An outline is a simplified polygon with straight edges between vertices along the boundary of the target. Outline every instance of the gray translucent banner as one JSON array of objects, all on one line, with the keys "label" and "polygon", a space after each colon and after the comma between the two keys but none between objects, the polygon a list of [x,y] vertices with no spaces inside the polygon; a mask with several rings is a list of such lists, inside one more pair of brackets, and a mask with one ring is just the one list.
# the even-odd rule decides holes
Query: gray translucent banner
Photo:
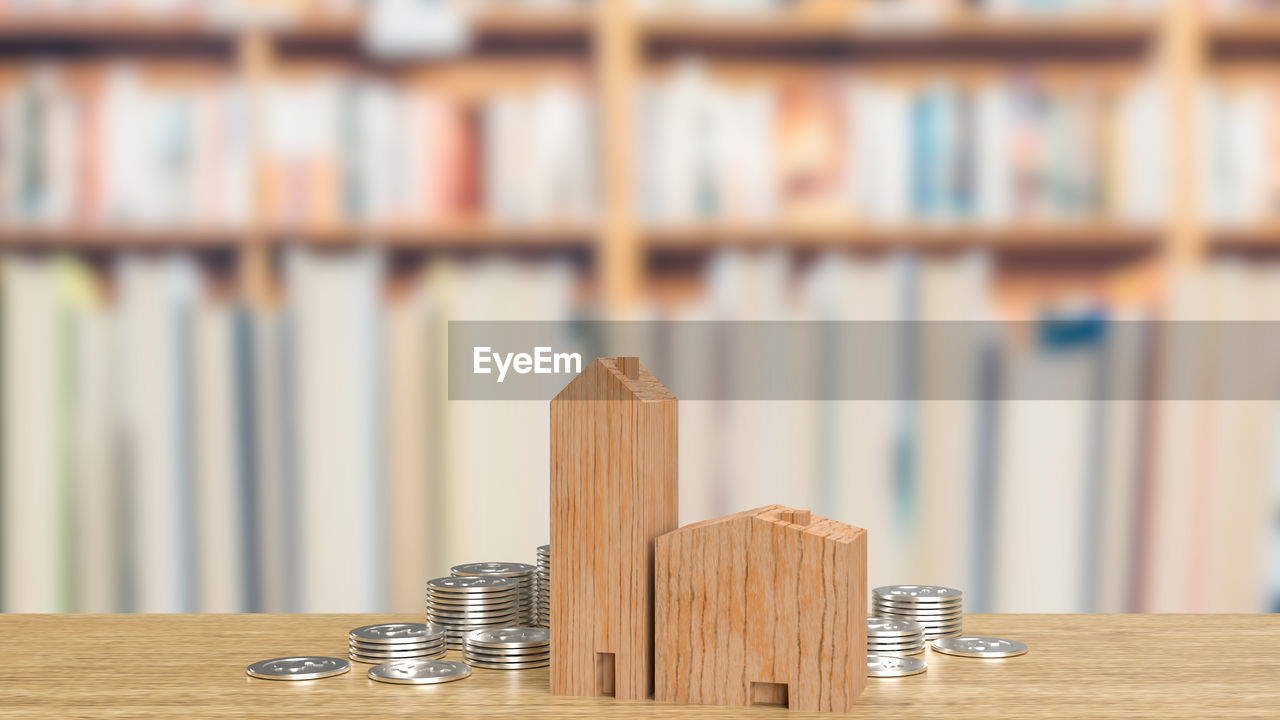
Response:
[{"label": "gray translucent banner", "polygon": [[448,374],[450,400],[550,400],[594,357],[633,356],[682,400],[1280,400],[1280,323],[1118,321],[1084,318],[1027,322],[869,322],[569,321],[563,322],[449,321]]}]

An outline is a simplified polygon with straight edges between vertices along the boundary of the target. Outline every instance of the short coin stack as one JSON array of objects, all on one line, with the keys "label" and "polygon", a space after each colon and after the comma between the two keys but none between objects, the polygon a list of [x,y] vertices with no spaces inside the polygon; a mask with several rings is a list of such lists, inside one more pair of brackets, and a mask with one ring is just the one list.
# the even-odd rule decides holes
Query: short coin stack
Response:
[{"label": "short coin stack", "polygon": [[887,655],[915,655],[924,651],[924,626],[914,621],[886,618],[868,617],[867,622],[867,652],[872,654]]},{"label": "short coin stack", "polygon": [[490,669],[512,670],[549,666],[550,650],[550,634],[547,628],[523,627],[504,627],[506,628],[477,630],[469,633],[464,637],[463,658],[470,666]]},{"label": "short coin stack", "polygon": [[518,614],[514,624],[531,625],[536,621],[536,609],[534,591],[537,567],[524,563],[498,562],[480,562],[454,566],[450,569],[454,577],[485,577],[506,578],[514,580],[518,586]]},{"label": "short coin stack", "polygon": [[443,627],[446,631],[447,645],[452,648],[462,648],[462,636],[472,630],[490,627],[504,627],[516,623],[519,612],[519,588],[516,580],[500,577],[444,577],[428,580],[426,595],[426,616],[429,624]]},{"label": "short coin stack", "polygon": [[877,617],[919,622],[924,628],[924,636],[926,640],[958,635],[962,632],[962,593],[958,590],[939,586],[917,585],[895,585],[875,588],[872,592],[872,614]]},{"label": "short coin stack", "polygon": [[551,587],[550,566],[550,544],[537,547],[537,588],[538,624],[543,627],[550,627],[551,610],[550,605],[550,591]]},{"label": "short coin stack", "polygon": [[430,659],[443,656],[446,651],[446,633],[443,627],[419,623],[388,623],[358,627],[349,632],[349,658],[363,663],[380,664],[395,660]]}]

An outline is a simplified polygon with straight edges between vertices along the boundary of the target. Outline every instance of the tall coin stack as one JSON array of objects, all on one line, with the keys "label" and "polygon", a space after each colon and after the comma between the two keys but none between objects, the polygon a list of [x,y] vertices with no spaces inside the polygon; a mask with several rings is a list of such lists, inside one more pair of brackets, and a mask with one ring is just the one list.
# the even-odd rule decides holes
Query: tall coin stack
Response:
[{"label": "tall coin stack", "polygon": [[525,563],[499,562],[481,562],[458,565],[451,568],[452,574],[457,577],[470,577],[474,576],[508,578],[518,583],[519,610],[515,625],[533,625],[536,619],[536,609],[534,591],[536,576],[536,567]]},{"label": "tall coin stack", "polygon": [[959,635],[962,631],[962,593],[958,590],[939,586],[917,585],[896,585],[875,588],[872,592],[872,608],[874,617],[914,621],[924,626],[924,635],[926,640]]},{"label": "tall coin stack", "polygon": [[925,630],[922,624],[912,621],[887,618],[869,617],[867,621],[867,653],[879,655],[914,655],[923,652],[925,642],[924,635]]},{"label": "tall coin stack", "polygon": [[495,577],[442,577],[427,581],[426,616],[429,624],[445,628],[448,646],[452,648],[461,648],[463,635],[471,630],[513,625],[519,614],[519,585],[514,579]]},{"label": "tall coin stack", "polygon": [[349,658],[363,663],[378,664],[407,659],[431,659],[443,656],[446,651],[446,632],[444,628],[428,624],[414,623],[388,623],[354,628],[349,633]]},{"label": "tall coin stack", "polygon": [[463,656],[466,663],[474,667],[513,670],[549,666],[550,650],[550,634],[546,628],[523,627],[508,627],[499,629],[471,631],[464,637]]},{"label": "tall coin stack", "polygon": [[537,582],[538,624],[542,627],[550,627],[551,612],[550,603],[551,580],[550,573],[550,544],[537,547]]}]

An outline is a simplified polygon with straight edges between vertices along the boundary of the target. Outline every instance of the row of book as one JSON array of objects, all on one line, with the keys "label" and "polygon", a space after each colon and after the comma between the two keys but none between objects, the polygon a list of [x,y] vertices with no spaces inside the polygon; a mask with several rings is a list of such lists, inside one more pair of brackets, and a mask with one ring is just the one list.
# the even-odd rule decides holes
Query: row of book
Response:
[{"label": "row of book", "polygon": [[[0,477],[0,607],[6,611],[420,611],[421,581],[461,560],[524,558],[548,533],[548,417],[545,401],[451,401],[447,351],[449,320],[563,320],[583,316],[573,302],[574,268],[565,261],[439,258],[400,277],[387,294],[389,266],[375,250],[336,253],[289,247],[285,252],[283,294],[278,308],[242,307],[211,288],[197,261],[183,255],[120,255],[101,277],[75,258],[5,254],[0,272],[0,415],[4,448]],[[1138,385],[1155,370],[1187,363],[1212,382],[1215,363],[1197,357],[1158,358],[1150,337],[1118,330],[1143,310],[1086,302],[1039,317],[1033,333],[983,334],[938,349],[927,334],[897,346],[893,387],[877,400],[751,402],[681,399],[680,520],[690,522],[776,501],[869,528],[869,582],[881,585],[913,578],[964,588],[972,611],[1260,611],[1280,601],[1280,585],[1267,586],[1269,537],[1280,537],[1280,409],[1274,401],[1148,402],[1096,389]],[[702,295],[677,307],[639,311],[627,320],[981,320],[993,318],[991,257],[976,253],[948,256],[824,254],[804,264],[785,252],[723,252],[711,258]],[[1176,284],[1175,316],[1201,320],[1272,319],[1280,263],[1223,260]],[[722,356],[698,352],[657,333],[635,351],[673,388],[728,382],[731,396],[752,396],[741,384],[756,327],[729,325]],[[770,348],[805,358],[822,396],[838,394],[842,368],[855,366],[857,346]],[[963,399],[940,399],[957,380],[967,384]]]},{"label": "row of book", "polygon": [[[583,86],[569,82],[517,91],[499,91],[475,104],[430,89],[413,89],[374,79],[328,74],[308,80],[280,82],[269,88],[265,105],[264,194],[269,220],[283,228],[363,223],[408,224],[441,223],[481,216],[494,223],[585,222],[594,216],[596,186],[593,106]],[[177,84],[129,62],[68,68],[48,64],[30,67],[0,92],[0,223],[8,225],[147,227],[238,227],[249,223],[254,193],[253,115],[243,84],[213,71],[192,75]]]},{"label": "row of book", "polygon": [[854,218],[885,224],[921,221],[1003,223],[1108,219],[1138,223],[1158,221],[1167,206],[1168,149],[1163,92],[1154,81],[1141,81],[1114,91],[1087,81],[1050,85],[1030,74],[1012,74],[975,85],[963,85],[941,78],[912,86],[859,75],[829,75],[778,84],[721,82],[697,63],[686,63],[642,88],[637,142],[638,204],[645,219],[660,223],[707,221],[750,223],[829,221]]},{"label": "row of book", "polygon": [[341,222],[408,224],[434,223],[479,216],[498,224],[587,222],[595,215],[597,181],[594,108],[584,86],[566,81],[522,91],[498,91],[473,106],[457,98],[425,88],[402,87],[375,79],[327,75],[273,88],[268,101],[267,180],[266,196],[272,222],[285,227],[325,226]]},{"label": "row of book", "polygon": [[1280,4],[1274,0],[1203,0],[1202,5],[1210,17],[1225,18],[1236,18],[1248,16],[1256,17],[1271,14],[1280,14]]},{"label": "row of book", "polygon": [[210,76],[183,83],[163,82],[126,63],[98,67],[64,67],[48,64],[28,67],[0,92],[0,222],[15,225],[128,225],[195,226],[244,224],[249,221],[251,190],[251,145],[249,104],[245,88],[233,78]]},{"label": "row of book", "polygon": [[1201,162],[1200,187],[1204,216],[1215,225],[1255,224],[1280,218],[1280,112],[1280,84],[1273,82],[1249,82],[1230,85],[1206,86],[1200,97]]}]

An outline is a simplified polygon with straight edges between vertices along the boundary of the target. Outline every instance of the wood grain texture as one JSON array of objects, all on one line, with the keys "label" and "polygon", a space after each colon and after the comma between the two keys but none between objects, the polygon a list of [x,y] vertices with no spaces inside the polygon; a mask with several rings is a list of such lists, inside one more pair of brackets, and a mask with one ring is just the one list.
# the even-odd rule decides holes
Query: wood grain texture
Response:
[{"label": "wood grain texture", "polygon": [[[610,693],[621,699],[646,699],[652,694],[653,598],[653,540],[677,525],[677,403],[675,397],[637,362],[628,363],[636,376],[628,377],[621,359],[597,358],[551,402],[551,549],[556,570],[552,577],[552,691],[558,695],[596,696]],[[609,662],[614,667],[612,684],[606,676]]]},{"label": "wood grain texture", "polygon": [[[476,669],[469,679],[437,686],[393,686],[367,680],[366,667],[356,664],[348,675],[300,684],[257,680],[245,676],[245,665],[263,659],[305,652],[345,656],[348,629],[375,622],[422,621],[419,615],[0,615],[0,637],[8,638],[6,662],[0,665],[0,718],[30,720],[77,718],[493,718],[774,718],[791,720],[832,717],[772,707],[737,708],[550,696],[547,668],[515,672]],[[928,672],[909,678],[871,681],[848,718],[944,717],[950,720],[989,720],[993,718],[1274,718],[1280,696],[1280,615],[969,615],[965,625],[972,633],[1017,639],[1030,645],[1028,655],[1004,661],[982,661],[924,652]]]},{"label": "wood grain texture", "polygon": [[655,557],[655,699],[664,702],[742,706],[786,703],[791,709],[844,712],[852,708],[866,684],[866,530],[781,506],[773,505],[687,526],[657,538]]}]

